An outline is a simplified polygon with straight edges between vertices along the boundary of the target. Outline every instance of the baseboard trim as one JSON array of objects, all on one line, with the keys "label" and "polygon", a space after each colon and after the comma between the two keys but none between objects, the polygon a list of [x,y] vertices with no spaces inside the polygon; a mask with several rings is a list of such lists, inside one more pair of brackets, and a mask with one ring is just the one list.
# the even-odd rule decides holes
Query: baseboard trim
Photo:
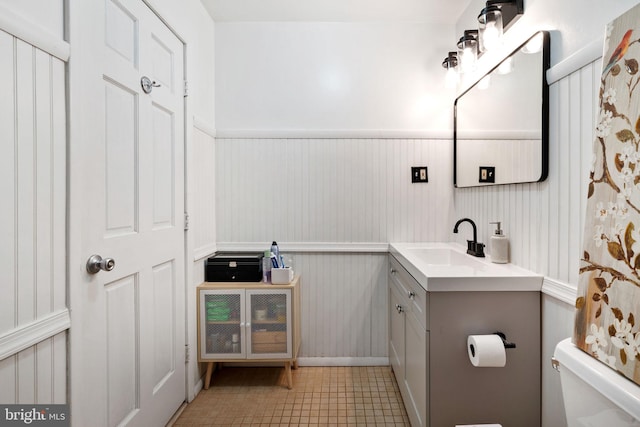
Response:
[{"label": "baseboard trim", "polygon": [[192,391],[193,391],[193,396],[190,401],[189,399],[187,402],[187,403],[191,403],[195,398],[203,389],[204,384],[203,381],[203,377],[201,377],[195,384]]}]

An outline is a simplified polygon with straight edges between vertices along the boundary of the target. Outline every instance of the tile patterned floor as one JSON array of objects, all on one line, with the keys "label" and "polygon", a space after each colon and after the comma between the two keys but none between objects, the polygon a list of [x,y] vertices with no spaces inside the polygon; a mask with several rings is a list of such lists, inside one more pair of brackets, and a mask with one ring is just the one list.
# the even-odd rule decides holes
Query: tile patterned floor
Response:
[{"label": "tile patterned floor", "polygon": [[283,368],[225,367],[214,372],[209,390],[202,390],[193,402],[188,405],[173,425],[177,427],[200,426],[410,426],[397,385],[389,367],[301,367],[293,371],[293,390],[286,389],[286,380]]}]

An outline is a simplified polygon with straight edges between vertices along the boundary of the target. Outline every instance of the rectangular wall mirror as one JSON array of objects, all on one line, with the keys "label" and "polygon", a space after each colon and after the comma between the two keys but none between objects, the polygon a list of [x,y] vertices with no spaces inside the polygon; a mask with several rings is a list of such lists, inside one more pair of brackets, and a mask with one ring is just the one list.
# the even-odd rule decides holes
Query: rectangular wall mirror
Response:
[{"label": "rectangular wall mirror", "polygon": [[482,78],[457,98],[454,103],[454,186],[467,187],[544,181],[548,173],[548,123],[549,111],[546,72],[549,67],[549,33],[542,31],[536,33]]}]

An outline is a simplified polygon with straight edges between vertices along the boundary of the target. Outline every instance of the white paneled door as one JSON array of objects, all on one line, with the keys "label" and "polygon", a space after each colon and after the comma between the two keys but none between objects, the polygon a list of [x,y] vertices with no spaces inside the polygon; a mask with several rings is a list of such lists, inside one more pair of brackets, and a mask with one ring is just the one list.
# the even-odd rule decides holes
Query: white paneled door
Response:
[{"label": "white paneled door", "polygon": [[[71,228],[80,227],[79,235],[71,230],[71,257],[71,275],[70,304],[72,312],[71,343],[71,399],[72,423],[77,426],[160,426],[165,424],[185,399],[184,227],[184,113],[183,44],[141,0],[107,0],[73,9],[71,17],[83,15],[75,41],[81,47],[71,61],[77,60],[83,67],[70,65],[72,118],[85,117],[86,123],[72,125],[71,160]],[[106,262],[101,270],[91,275],[85,267],[88,258],[94,254],[114,260],[113,270]],[[85,135],[81,142],[74,135]]]}]

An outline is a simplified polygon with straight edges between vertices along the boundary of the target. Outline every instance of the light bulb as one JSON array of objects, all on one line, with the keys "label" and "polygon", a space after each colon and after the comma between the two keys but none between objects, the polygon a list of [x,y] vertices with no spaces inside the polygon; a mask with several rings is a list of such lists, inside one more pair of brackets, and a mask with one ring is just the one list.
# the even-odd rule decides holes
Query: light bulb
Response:
[{"label": "light bulb", "polygon": [[486,26],[483,33],[483,42],[485,50],[490,50],[494,49],[498,47],[500,43],[500,35],[498,30],[494,22],[489,22]]},{"label": "light bulb", "polygon": [[466,48],[462,50],[461,61],[461,65],[464,71],[472,71],[474,67],[475,63],[475,56],[473,50],[470,48]]},{"label": "light bulb", "polygon": [[478,17],[480,49],[482,51],[486,51],[498,48],[500,45],[503,32],[503,22],[501,9],[496,5],[489,5],[483,9]]},{"label": "light bulb", "polygon": [[458,57],[460,68],[460,72],[464,73],[475,70],[478,46],[477,39],[477,30],[466,30],[463,35],[457,43],[458,49]]}]

